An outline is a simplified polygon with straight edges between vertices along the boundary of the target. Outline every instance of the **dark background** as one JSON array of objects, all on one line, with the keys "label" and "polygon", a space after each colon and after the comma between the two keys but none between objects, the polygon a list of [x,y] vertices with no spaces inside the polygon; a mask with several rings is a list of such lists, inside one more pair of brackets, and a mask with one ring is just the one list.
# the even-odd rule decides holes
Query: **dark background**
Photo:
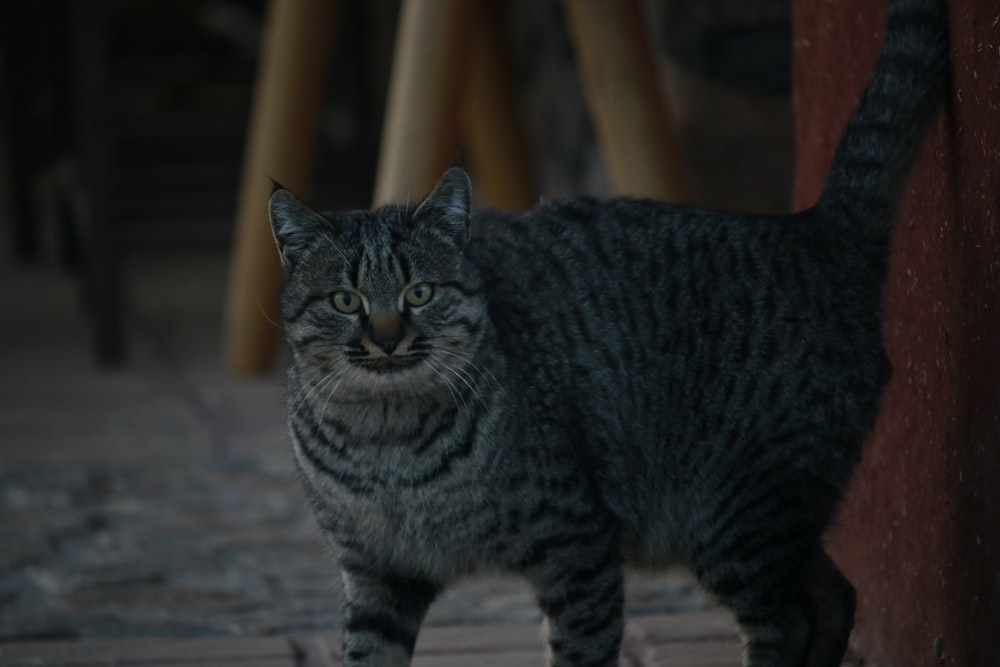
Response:
[{"label": "dark background", "polygon": [[[240,169],[264,9],[262,1],[165,0],[133,1],[3,0],[0,17],[0,640],[163,634],[260,634],[335,627],[339,618],[335,571],[318,540],[292,473],[284,434],[280,369],[256,378],[235,378],[221,363],[221,323]],[[647,29],[658,50],[663,91],[669,100],[694,201],[739,210],[784,211],[791,199],[790,9],[788,0],[651,0],[644,3]],[[502,3],[538,191],[549,198],[582,193],[611,194],[577,76],[558,1]],[[320,208],[365,207],[371,198],[398,4],[389,0],[344,0],[326,94],[311,201]],[[429,622],[535,619],[537,611],[522,585],[488,578],[456,590],[437,603]],[[629,591],[632,613],[704,606],[684,581],[642,580]],[[96,304],[109,292],[120,295],[121,355],[98,354]]]}]

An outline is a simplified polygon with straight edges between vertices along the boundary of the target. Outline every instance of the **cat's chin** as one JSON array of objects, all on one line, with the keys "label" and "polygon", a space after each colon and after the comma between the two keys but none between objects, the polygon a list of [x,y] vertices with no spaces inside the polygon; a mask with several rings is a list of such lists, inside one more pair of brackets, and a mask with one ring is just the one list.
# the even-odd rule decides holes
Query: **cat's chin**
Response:
[{"label": "cat's chin", "polygon": [[432,367],[422,359],[408,360],[391,360],[387,359],[358,364],[358,372],[354,377],[350,388],[344,387],[346,393],[354,394],[358,400],[370,400],[374,398],[386,398],[405,397],[410,399],[420,397],[427,397],[443,391],[441,383]]},{"label": "cat's chin", "polygon": [[420,365],[424,362],[422,357],[410,357],[385,357],[376,359],[364,360],[356,363],[360,368],[377,375],[391,375],[401,373]]}]

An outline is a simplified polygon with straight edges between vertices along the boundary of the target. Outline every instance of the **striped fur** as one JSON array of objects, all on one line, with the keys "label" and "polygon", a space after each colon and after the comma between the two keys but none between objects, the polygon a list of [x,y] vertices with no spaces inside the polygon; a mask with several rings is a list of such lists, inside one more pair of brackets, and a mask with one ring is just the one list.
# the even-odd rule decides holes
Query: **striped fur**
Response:
[{"label": "striped fur", "polygon": [[943,84],[946,47],[943,10],[936,0],[890,0],[889,29],[883,54],[839,147],[818,207],[787,217],[742,216],[647,201],[574,199],[549,203],[525,214],[469,213],[469,178],[450,169],[423,203],[321,217],[280,187],[272,195],[269,212],[287,273],[281,309],[290,348],[288,412],[295,457],[318,520],[340,559],[345,591],[344,659],[347,665],[408,665],[423,614],[440,590],[457,577],[491,569],[520,572],[532,583],[547,619],[551,665],[615,665],[622,631],[623,566],[687,566],[708,592],[733,611],[745,638],[745,666],[838,666],[853,621],[854,591],[823,552],[820,542],[875,416],[887,369],[880,333],[880,295],[892,220],[905,175]]}]

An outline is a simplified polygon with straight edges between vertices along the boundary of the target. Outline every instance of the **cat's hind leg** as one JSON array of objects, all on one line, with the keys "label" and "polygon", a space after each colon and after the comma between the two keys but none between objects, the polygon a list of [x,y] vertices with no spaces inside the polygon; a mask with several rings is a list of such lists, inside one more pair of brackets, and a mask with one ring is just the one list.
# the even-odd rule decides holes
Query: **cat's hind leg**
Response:
[{"label": "cat's hind leg", "polygon": [[776,583],[776,591],[785,591],[783,595],[763,596],[751,593],[751,587],[725,601],[735,611],[745,642],[745,665],[792,665],[806,667],[837,667],[841,665],[853,624],[855,608],[855,590],[822,550],[817,549],[811,563],[802,574],[798,586]]},{"label": "cat's hind leg", "polygon": [[[745,643],[744,664],[748,666],[840,667],[854,622],[855,592],[851,585],[822,550],[817,549],[811,563],[802,574],[797,583],[772,581],[773,590],[770,596],[750,583],[739,592],[720,599],[735,612]],[[790,563],[788,573],[793,573],[795,565]]]},{"label": "cat's hind leg", "polygon": [[777,589],[766,595],[761,590],[751,595],[747,591],[721,594],[717,585],[712,591],[719,601],[733,612],[739,625],[740,634],[743,641],[743,667],[806,667],[812,631],[810,607],[806,598],[789,591]]},{"label": "cat's hind leg", "polygon": [[[820,536],[825,525],[822,512],[806,503],[808,496],[784,479],[784,484],[760,471],[743,470],[732,477],[747,477],[746,484],[734,479],[732,494],[719,493],[702,526],[699,542],[689,555],[689,562],[703,588],[734,613],[744,642],[743,666],[748,667],[828,667],[827,663],[813,661],[817,598],[808,578],[817,554],[821,553]],[[838,650],[837,641],[828,641],[826,649],[815,652],[816,660],[825,659]],[[834,625],[832,616],[823,619]],[[817,572],[830,573],[819,566]]]},{"label": "cat's hind leg", "polygon": [[806,584],[810,591],[814,613],[813,640],[806,667],[838,667],[841,663],[853,625],[856,602],[855,590],[826,554],[821,550],[806,574]]}]

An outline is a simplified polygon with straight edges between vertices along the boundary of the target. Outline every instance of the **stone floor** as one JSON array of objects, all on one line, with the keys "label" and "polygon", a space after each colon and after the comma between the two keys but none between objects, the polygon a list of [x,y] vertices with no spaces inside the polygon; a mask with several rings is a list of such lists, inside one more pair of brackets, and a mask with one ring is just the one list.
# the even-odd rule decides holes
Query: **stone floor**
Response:
[{"label": "stone floor", "polygon": [[[131,257],[128,273],[130,358],[123,370],[100,370],[91,361],[86,320],[72,277],[51,268],[0,267],[0,485],[0,637],[11,663],[10,646],[46,646],[55,661],[33,664],[77,664],[57,657],[77,653],[61,640],[124,641],[129,637],[148,647],[150,638],[222,639],[234,637],[293,637],[335,631],[340,623],[337,578],[296,485],[283,429],[281,373],[250,379],[228,375],[219,360],[220,320],[226,263],[221,253],[149,254]],[[538,613],[524,584],[506,577],[486,577],[462,583],[433,605],[427,623],[431,627],[522,627],[538,645]],[[672,579],[640,579],[629,584],[630,615],[638,618],[707,608],[689,583]]]}]

